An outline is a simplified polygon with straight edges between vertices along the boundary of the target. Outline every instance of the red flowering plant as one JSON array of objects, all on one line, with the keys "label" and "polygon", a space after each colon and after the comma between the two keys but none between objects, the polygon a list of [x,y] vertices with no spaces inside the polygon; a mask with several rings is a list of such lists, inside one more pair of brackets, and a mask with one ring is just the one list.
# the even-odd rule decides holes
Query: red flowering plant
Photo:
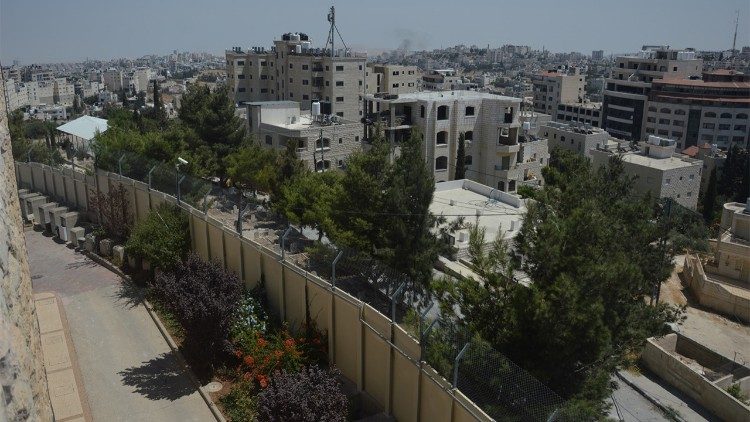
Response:
[{"label": "red flowering plant", "polygon": [[235,354],[239,361],[239,372],[244,380],[257,383],[262,389],[266,387],[272,374],[276,371],[296,372],[307,365],[324,361],[327,342],[324,335],[312,327],[304,326],[299,337],[293,337],[285,327],[274,334],[265,335],[257,331],[252,338],[247,337],[239,344]]}]

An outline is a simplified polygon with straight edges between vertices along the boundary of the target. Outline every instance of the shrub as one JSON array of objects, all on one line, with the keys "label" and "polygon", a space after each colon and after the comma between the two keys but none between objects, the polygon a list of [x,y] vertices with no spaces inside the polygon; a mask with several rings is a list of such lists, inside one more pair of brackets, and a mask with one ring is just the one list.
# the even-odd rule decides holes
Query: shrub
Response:
[{"label": "shrub", "polygon": [[190,242],[189,226],[187,216],[175,205],[163,204],[158,208],[152,211],[145,219],[138,222],[133,229],[130,237],[125,246],[126,252],[131,255],[148,260],[153,267],[165,270],[169,270],[184,257],[189,248]]},{"label": "shrub", "polygon": [[243,381],[232,386],[231,391],[219,400],[223,406],[224,413],[230,421],[236,422],[256,420],[256,411],[257,407],[256,392],[256,386],[251,382]]},{"label": "shrub", "polygon": [[209,364],[232,348],[228,340],[229,330],[238,305],[242,296],[242,285],[236,274],[226,270],[219,263],[203,261],[197,253],[190,253],[185,260],[175,266],[174,271],[157,274],[153,289],[156,294],[184,328],[186,334],[185,345],[196,358],[202,358]]},{"label": "shrub", "polygon": [[89,206],[100,218],[99,223],[105,234],[116,242],[123,241],[128,238],[133,221],[129,208],[130,204],[128,197],[128,192],[122,184],[117,184],[116,186],[112,186],[106,194],[99,192],[92,192],[92,196],[89,200]]},{"label": "shrub", "polygon": [[343,392],[338,377],[338,371],[325,370],[315,366],[304,368],[298,372],[281,371],[275,373],[268,387],[258,397],[258,416],[260,420],[275,421],[345,421],[347,417],[347,398]]},{"label": "shrub", "polygon": [[254,341],[257,334],[266,334],[268,317],[262,305],[262,301],[258,299],[257,292],[251,291],[246,291],[237,309],[234,321],[231,328],[231,337],[234,342],[240,344],[246,344],[247,342]]}]

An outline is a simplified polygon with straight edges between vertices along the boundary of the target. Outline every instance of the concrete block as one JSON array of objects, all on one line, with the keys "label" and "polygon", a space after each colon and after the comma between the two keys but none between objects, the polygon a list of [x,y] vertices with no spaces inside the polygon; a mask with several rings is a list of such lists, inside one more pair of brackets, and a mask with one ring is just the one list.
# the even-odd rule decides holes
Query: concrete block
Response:
[{"label": "concrete block", "polygon": [[95,252],[96,248],[95,236],[92,233],[85,235],[84,245],[84,249],[87,251],[92,253]]},{"label": "concrete block", "polygon": [[114,264],[118,267],[122,267],[125,261],[125,253],[124,246],[120,245],[116,245],[112,247],[112,260]]},{"label": "concrete block", "polygon": [[113,241],[110,239],[102,239],[99,243],[99,252],[101,256],[107,257],[111,256],[112,252]]},{"label": "concrete block", "polygon": [[27,222],[34,223],[38,221],[38,207],[43,204],[47,202],[47,197],[39,195],[32,197],[26,199],[26,206],[27,214],[23,216]]},{"label": "concrete block", "polygon": [[58,206],[58,202],[50,202],[39,205],[35,213],[35,224],[42,228],[42,229],[46,229],[46,225],[50,222],[50,218],[49,211],[50,210]]},{"label": "concrete block", "polygon": [[82,247],[85,240],[85,229],[82,227],[74,227],[70,229],[70,241],[73,245],[73,246],[77,248]]},{"label": "concrete block", "polygon": [[49,226],[50,232],[57,236],[58,234],[58,226],[61,226],[60,216],[65,213],[69,212],[68,207],[64,206],[59,206],[49,210],[50,217],[49,220]]}]

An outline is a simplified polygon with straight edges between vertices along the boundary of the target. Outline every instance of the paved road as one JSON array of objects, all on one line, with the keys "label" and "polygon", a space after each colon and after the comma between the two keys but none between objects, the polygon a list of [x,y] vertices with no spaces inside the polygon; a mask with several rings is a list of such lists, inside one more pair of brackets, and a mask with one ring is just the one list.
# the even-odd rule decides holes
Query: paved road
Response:
[{"label": "paved road", "polygon": [[66,314],[93,421],[214,421],[208,408],[171,352],[169,347],[143,306],[133,298],[132,289],[125,288],[119,277],[80,254],[35,231],[26,230],[34,293],[54,291],[59,297]]}]

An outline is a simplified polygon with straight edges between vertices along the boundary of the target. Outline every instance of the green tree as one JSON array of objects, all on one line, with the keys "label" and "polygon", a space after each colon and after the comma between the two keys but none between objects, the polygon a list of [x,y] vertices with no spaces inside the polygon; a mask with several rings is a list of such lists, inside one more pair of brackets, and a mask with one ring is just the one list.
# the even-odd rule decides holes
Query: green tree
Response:
[{"label": "green tree", "polygon": [[456,164],[454,180],[458,180],[465,178],[466,167],[465,144],[465,135],[462,131],[459,135],[457,151]]},{"label": "green tree", "polygon": [[281,190],[283,186],[291,182],[304,172],[305,166],[303,162],[298,157],[296,152],[297,146],[296,142],[287,142],[285,150],[277,156],[276,165],[276,173],[271,186],[272,201],[277,199],[281,194]]},{"label": "green tree", "polygon": [[[243,147],[228,156],[225,161],[227,168],[228,182],[237,189],[238,197],[237,204],[240,211],[245,207],[244,198],[246,193],[251,192],[255,197],[257,190],[269,190],[272,185],[275,174],[275,169],[273,165],[276,158],[275,150],[264,148],[250,138]],[[238,213],[239,220],[241,213]]]},{"label": "green tree", "polygon": [[716,170],[714,166],[710,174],[706,191],[703,196],[702,201],[702,215],[706,224],[712,224],[714,221],[717,202],[717,193]]},{"label": "green tree", "polygon": [[167,271],[171,270],[185,255],[190,247],[190,233],[187,215],[177,206],[168,204],[163,204],[152,211],[142,220],[135,224],[125,246],[127,254],[147,260],[151,263],[152,267]]},{"label": "green tree", "polygon": [[332,207],[335,201],[335,196],[343,175],[340,171],[314,172],[306,171],[288,183],[282,186],[280,196],[275,207],[288,218],[292,223],[315,228],[318,232],[318,240],[322,239],[324,233],[329,231],[333,223],[332,215],[334,211]]},{"label": "green tree", "polygon": [[744,202],[750,195],[750,154],[747,149],[743,149],[735,144],[728,152],[723,168],[722,175],[718,184],[718,193],[728,201],[733,201]]},{"label": "green tree", "polygon": [[157,80],[153,80],[153,99],[154,97],[153,105],[155,118],[160,125],[165,124],[166,120],[166,113],[162,102],[160,89]]},{"label": "green tree", "polygon": [[[646,299],[653,291],[653,287],[667,279],[673,268],[674,248],[663,248],[662,238],[677,224],[662,225],[654,212],[654,201],[634,193],[632,180],[625,175],[621,161],[615,158],[605,167],[594,169],[584,157],[555,150],[549,168],[544,170],[546,186],[533,192],[535,201],[530,203],[521,229],[515,240],[515,249],[521,260],[508,259],[507,245],[498,239],[490,252],[484,252],[477,232],[472,233],[471,261],[480,280],[441,281],[435,284],[444,310],[460,309],[460,321],[561,395],[578,403],[577,407],[601,416],[605,410],[604,399],[611,391],[610,375],[614,368],[643,346],[647,337],[663,333],[665,323],[677,321],[680,311],[666,304],[649,305]],[[514,281],[514,262],[522,262],[519,268],[531,279],[528,286]]]}]

